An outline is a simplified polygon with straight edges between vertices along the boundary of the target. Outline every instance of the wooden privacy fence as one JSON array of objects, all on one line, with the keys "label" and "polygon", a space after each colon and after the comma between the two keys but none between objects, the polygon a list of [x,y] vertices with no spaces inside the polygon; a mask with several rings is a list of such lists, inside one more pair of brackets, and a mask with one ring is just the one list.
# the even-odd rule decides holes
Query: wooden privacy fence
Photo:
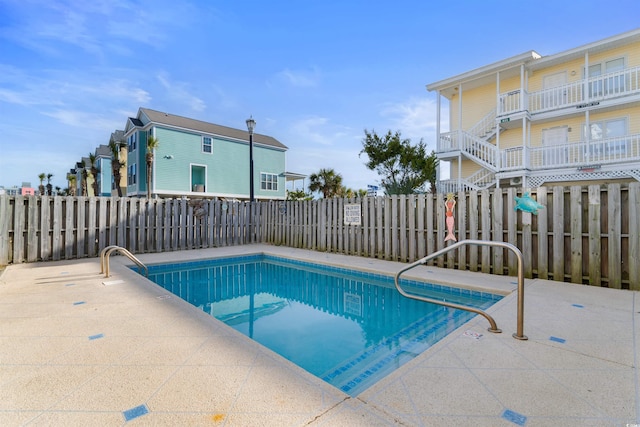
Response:
[{"label": "wooden privacy fence", "polygon": [[[427,194],[356,199],[323,199],[311,201],[231,202],[216,200],[60,197],[0,197],[0,264],[78,258],[96,256],[102,248],[115,243],[134,253],[157,252],[245,244],[259,242],[405,262],[412,262],[445,247],[446,228],[444,198],[441,194]],[[531,191],[531,196],[544,206],[537,215],[515,210],[515,196],[522,196],[522,191],[513,188],[455,193],[455,234],[458,240],[473,239],[509,242],[521,249],[524,259],[526,278],[538,278],[616,288],[640,290],[640,182],[622,186],[618,184],[563,187],[541,187]],[[467,246],[429,263],[442,267],[498,274],[516,275],[515,257],[503,248]]]},{"label": "wooden privacy fence", "polygon": [[247,203],[212,200],[163,199],[95,197],[0,196],[0,264],[95,257],[107,246],[116,245],[124,247],[133,253],[161,252],[252,243],[257,241],[259,222],[251,228],[249,218],[251,206]]},{"label": "wooden privacy fence", "polygon": [[[623,187],[619,184],[563,187],[541,187],[531,191],[531,196],[544,206],[537,215],[515,210],[515,196],[522,196],[522,191],[514,188],[455,193],[455,234],[458,240],[467,239],[491,240],[512,243],[523,252],[525,277],[627,289],[640,290],[640,183],[633,182]],[[325,199],[309,202],[271,202],[260,211],[268,226],[263,222],[263,241],[287,246],[350,254],[404,262],[412,262],[445,247],[446,229],[444,195],[427,194],[351,200],[339,199]],[[490,273],[515,275],[517,271],[515,256],[503,248],[467,246],[429,263],[438,266]],[[345,207],[354,204],[361,205],[361,225],[344,225]]]}]

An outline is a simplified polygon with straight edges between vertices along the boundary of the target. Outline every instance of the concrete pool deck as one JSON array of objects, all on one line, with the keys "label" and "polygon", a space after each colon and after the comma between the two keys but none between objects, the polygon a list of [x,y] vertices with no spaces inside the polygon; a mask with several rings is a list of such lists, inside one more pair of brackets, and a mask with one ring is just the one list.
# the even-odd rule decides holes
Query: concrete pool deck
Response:
[{"label": "concrete pool deck", "polygon": [[[640,423],[640,377],[638,366],[640,351],[640,293],[533,279],[526,281],[524,327],[527,342],[511,337],[516,330],[516,292],[512,292],[488,310],[503,331],[500,335],[487,332],[488,322],[479,315],[419,356],[356,397],[352,398],[128,269],[129,260],[120,256],[111,258],[111,277],[104,279],[98,258],[8,266],[0,277],[0,426],[166,425],[261,426],[461,426],[634,426]],[[147,264],[263,252],[361,269],[395,273],[406,264],[265,245],[252,245],[138,256]],[[515,278],[421,266],[410,274],[432,281],[510,292],[516,288]]]}]

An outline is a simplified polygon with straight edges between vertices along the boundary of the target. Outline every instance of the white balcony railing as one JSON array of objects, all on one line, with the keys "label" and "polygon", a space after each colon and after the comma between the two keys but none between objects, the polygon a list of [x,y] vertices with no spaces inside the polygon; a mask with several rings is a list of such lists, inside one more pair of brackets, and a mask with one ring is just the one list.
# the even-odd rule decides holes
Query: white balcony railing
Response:
[{"label": "white balcony railing", "polygon": [[529,93],[525,91],[517,90],[500,94],[497,116],[502,116],[520,112],[526,109],[531,114],[535,114],[558,109],[572,107],[586,107],[593,103],[628,95],[640,93],[640,66],[589,78],[556,87]]},{"label": "white balcony railing", "polygon": [[640,162],[640,134],[626,136],[587,142],[570,143],[547,146],[535,147],[528,149],[526,159],[523,147],[505,149],[500,151],[501,165],[500,171],[509,171],[526,169],[535,170],[552,169],[621,163],[631,163]]}]

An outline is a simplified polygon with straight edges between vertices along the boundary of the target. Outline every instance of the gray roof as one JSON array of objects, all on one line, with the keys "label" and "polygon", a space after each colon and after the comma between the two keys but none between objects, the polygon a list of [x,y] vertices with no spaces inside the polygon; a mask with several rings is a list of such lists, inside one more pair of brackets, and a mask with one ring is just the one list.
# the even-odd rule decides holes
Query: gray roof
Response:
[{"label": "gray roof", "polygon": [[98,157],[111,157],[111,151],[109,146],[107,145],[101,144],[101,145],[97,147],[94,154]]},{"label": "gray roof", "polygon": [[116,131],[112,132],[110,139],[110,143],[112,141],[117,142],[124,141],[124,131],[122,130],[114,130]]},{"label": "gray roof", "polygon": [[[213,135],[245,141],[249,141],[249,134],[247,130],[242,130],[214,124],[202,121],[153,110],[146,108],[139,108],[139,114],[143,113],[156,125],[162,125],[189,130],[193,130]],[[287,147],[274,138],[266,135],[254,133],[253,138],[254,143],[273,147],[286,150]],[[134,120],[140,121],[141,120],[129,118],[135,125],[139,126]]]}]

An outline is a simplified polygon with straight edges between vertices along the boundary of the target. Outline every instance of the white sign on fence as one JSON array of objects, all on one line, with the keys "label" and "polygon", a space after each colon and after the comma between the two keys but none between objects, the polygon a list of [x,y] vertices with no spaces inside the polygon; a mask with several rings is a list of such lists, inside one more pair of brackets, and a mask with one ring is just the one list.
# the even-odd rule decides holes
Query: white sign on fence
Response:
[{"label": "white sign on fence", "polygon": [[344,204],[344,225],[361,225],[361,204]]}]

